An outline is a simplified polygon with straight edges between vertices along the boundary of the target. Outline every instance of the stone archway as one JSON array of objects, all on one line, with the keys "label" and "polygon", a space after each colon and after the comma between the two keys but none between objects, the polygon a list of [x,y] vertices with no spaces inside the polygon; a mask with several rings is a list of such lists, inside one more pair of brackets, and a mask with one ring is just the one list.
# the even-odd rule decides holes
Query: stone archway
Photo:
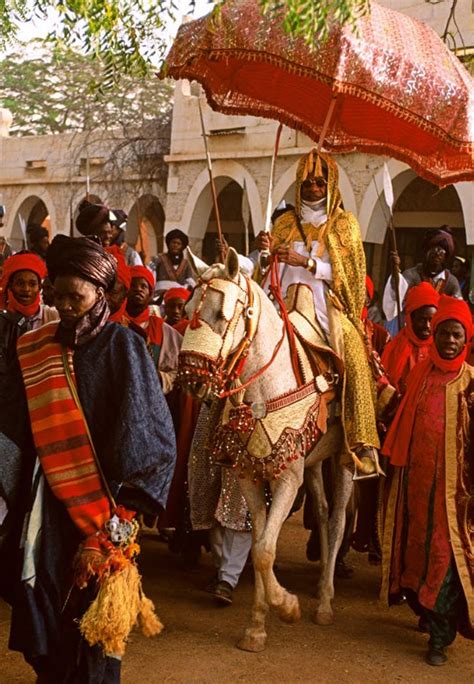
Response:
[{"label": "stone archway", "polygon": [[165,219],[165,214],[161,203],[157,197],[151,194],[144,194],[133,204],[128,214],[126,239],[127,243],[134,247],[140,253],[144,253],[146,264],[151,257],[163,252],[163,239]]},{"label": "stone archway", "polygon": [[[180,221],[166,222],[166,233],[175,228],[180,228],[189,236],[191,249],[201,256],[203,243],[213,208],[212,196],[207,168],[200,172],[187,196],[182,216]],[[250,173],[243,165],[231,160],[217,160],[213,164],[214,181],[218,195],[230,182],[235,181],[241,188],[245,187],[251,224],[257,232],[263,224],[263,215],[260,197],[255,181]]]},{"label": "stone archway", "polygon": [[14,211],[14,216],[9,240],[13,249],[17,251],[26,247],[26,230],[28,225],[33,223],[39,225],[43,225],[51,233],[51,228],[52,224],[50,212],[50,207],[53,205],[47,203],[47,198],[36,195],[29,195],[20,201],[17,207]]},{"label": "stone archway", "polygon": [[[218,202],[222,231],[229,245],[233,247],[241,254],[248,254],[252,247],[254,233],[250,211],[243,206],[244,190],[235,180],[220,178],[219,186],[223,186],[218,193]],[[217,227],[216,212],[212,206],[202,244],[202,258],[208,263],[213,263],[217,256],[216,249]]]},{"label": "stone archway", "polygon": [[[415,265],[422,258],[421,247],[426,230],[447,224],[452,228],[455,236],[458,253],[467,256],[467,248],[468,238],[462,199],[455,185],[441,189],[416,175],[410,167],[391,159],[388,164],[392,179],[395,199],[393,217],[398,250],[402,263],[402,269]],[[361,216],[369,217],[365,237],[367,250],[369,254],[368,271],[372,276],[378,288],[383,288],[390,271],[389,255],[390,243],[387,227],[388,223],[388,210],[383,198],[378,198],[383,186],[382,169],[375,176],[366,192],[361,209]]]}]

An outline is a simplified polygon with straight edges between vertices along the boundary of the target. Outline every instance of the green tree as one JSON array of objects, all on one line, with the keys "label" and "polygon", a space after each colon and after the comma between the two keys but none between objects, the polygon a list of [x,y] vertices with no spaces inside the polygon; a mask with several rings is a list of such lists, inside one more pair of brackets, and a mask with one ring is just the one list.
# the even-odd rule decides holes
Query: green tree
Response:
[{"label": "green tree", "polygon": [[[191,13],[195,7],[196,0],[176,3],[171,0],[0,0],[0,51],[13,45],[21,23],[34,18],[46,18],[52,9],[57,18],[47,39],[55,46],[65,46],[101,59],[104,69],[102,83],[103,87],[111,87],[122,73],[142,76],[148,73],[152,64],[158,65],[164,56],[167,44],[165,36],[171,22],[177,18],[178,10],[182,13]],[[329,19],[345,23],[354,21],[355,17],[367,8],[369,0],[254,0],[259,3],[263,11],[281,15],[285,28],[293,34],[303,36],[310,42],[317,36],[320,40],[326,36]],[[214,6],[218,10],[227,0],[209,0],[209,10]]]},{"label": "green tree", "polygon": [[0,62],[0,94],[2,105],[13,113],[13,125],[11,131],[13,135],[51,134],[74,131],[142,129],[145,124],[159,120],[161,126],[166,124],[170,118],[172,88],[169,83],[158,80],[154,74],[135,76],[125,73],[113,88],[101,91],[100,86],[105,63],[99,58],[83,55],[66,48],[58,48],[54,51],[43,47],[32,57],[25,58],[19,53],[11,54]]}]

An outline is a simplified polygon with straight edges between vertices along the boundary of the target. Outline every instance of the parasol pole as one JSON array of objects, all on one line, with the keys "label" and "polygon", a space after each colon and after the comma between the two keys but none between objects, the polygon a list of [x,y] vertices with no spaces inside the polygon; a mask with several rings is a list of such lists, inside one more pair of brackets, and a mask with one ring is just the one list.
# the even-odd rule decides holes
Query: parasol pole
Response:
[{"label": "parasol pole", "polygon": [[397,319],[399,331],[402,329],[401,320],[401,307],[399,286],[400,280],[400,271],[398,265],[398,253],[396,235],[393,219],[393,212],[394,198],[392,181],[386,161],[384,162],[383,171],[383,185],[385,200],[387,204],[389,211],[388,225],[391,249],[391,269],[392,281],[394,286],[396,299],[397,311]]},{"label": "parasol pole", "polygon": [[[216,218],[218,238],[222,245],[223,240],[223,236],[219,210],[216,189],[213,176],[212,167],[212,162],[209,150],[208,143],[207,134],[205,126],[200,97],[197,98],[199,111],[202,135],[204,143],[208,170],[213,202]],[[219,250],[219,258],[223,264],[225,255],[222,249]]]},{"label": "parasol pole", "polygon": [[337,100],[337,94],[334,94],[332,97],[321,131],[317,147],[317,153],[319,154],[325,139],[326,134],[328,130],[334,111]]}]

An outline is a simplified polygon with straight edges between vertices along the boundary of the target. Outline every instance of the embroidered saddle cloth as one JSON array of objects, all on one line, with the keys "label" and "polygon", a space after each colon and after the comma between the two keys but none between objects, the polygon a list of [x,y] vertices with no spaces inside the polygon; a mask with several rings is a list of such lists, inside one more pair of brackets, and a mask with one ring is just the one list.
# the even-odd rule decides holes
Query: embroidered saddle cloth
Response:
[{"label": "embroidered saddle cloth", "polygon": [[307,286],[296,284],[289,287],[287,295],[287,306],[289,317],[295,331],[296,349],[304,384],[291,392],[268,400],[251,403],[242,402],[242,396],[234,395],[226,399],[219,424],[216,431],[212,452],[215,459],[223,465],[234,466],[242,477],[250,477],[255,480],[276,478],[293,461],[308,454],[312,450],[320,436],[326,431],[327,403],[334,398],[333,388],[337,381],[336,373],[342,373],[342,366],[337,356],[327,345],[323,334],[315,316],[312,292]]}]

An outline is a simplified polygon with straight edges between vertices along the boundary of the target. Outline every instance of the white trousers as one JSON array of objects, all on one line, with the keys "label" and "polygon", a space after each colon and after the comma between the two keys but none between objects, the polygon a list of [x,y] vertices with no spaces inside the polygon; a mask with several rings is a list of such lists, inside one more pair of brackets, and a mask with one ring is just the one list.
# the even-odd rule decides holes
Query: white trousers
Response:
[{"label": "white trousers", "polygon": [[217,569],[219,581],[227,581],[234,589],[237,584],[246,562],[252,543],[252,533],[245,531],[236,531],[222,526],[218,523],[210,530],[210,540],[213,559]]}]

